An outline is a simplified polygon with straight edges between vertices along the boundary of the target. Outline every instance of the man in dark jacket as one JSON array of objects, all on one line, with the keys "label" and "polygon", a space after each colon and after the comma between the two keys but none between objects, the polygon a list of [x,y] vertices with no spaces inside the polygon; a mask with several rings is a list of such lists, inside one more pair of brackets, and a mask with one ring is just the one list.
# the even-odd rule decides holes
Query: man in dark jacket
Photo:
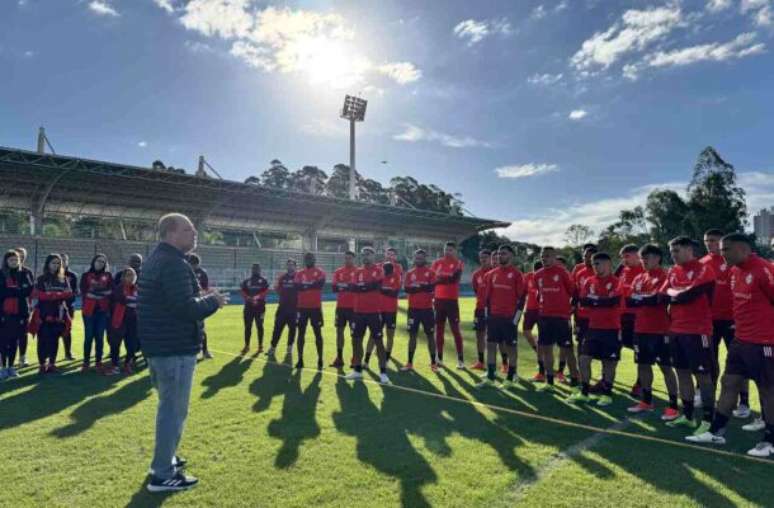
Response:
[{"label": "man in dark jacket", "polygon": [[184,256],[196,247],[197,232],[191,221],[182,214],[168,214],[161,218],[158,225],[161,242],[144,264],[138,285],[138,334],[141,338],[141,349],[148,362],[152,382],[158,392],[159,400],[156,421],[155,447],[148,490],[152,492],[183,490],[193,487],[199,480],[181,473],[185,461],[176,455],[188,409],[194,369],[202,343],[203,321],[228,302],[227,297],[215,290],[203,295],[193,271]]}]

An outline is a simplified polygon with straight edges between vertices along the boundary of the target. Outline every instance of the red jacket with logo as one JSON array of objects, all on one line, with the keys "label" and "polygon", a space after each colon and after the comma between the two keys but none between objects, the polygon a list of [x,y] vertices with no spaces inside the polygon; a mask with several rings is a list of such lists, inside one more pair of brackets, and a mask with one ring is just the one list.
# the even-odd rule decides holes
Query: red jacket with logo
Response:
[{"label": "red jacket with logo", "polygon": [[472,274],[472,280],[471,278],[472,288],[476,297],[476,310],[481,310],[485,308],[485,274],[493,268],[489,266],[487,267],[481,267]]},{"label": "red jacket with logo", "polygon": [[589,328],[597,330],[620,330],[620,322],[621,306],[620,302],[621,294],[619,279],[612,275],[601,277],[595,275],[584,279],[579,291],[580,298],[587,310],[589,321]]},{"label": "red jacket with logo", "polygon": [[633,282],[636,277],[645,271],[641,264],[633,267],[626,266],[622,266],[620,275],[618,276],[622,294],[622,313],[632,315],[636,312],[634,309],[629,307],[626,300],[631,295]]},{"label": "red jacket with logo", "polygon": [[457,300],[459,297],[459,291],[460,279],[463,271],[464,265],[462,261],[458,259],[444,256],[444,257],[433,262],[431,269],[435,272],[436,280],[434,295],[436,299],[445,300]]},{"label": "red jacket with logo", "polygon": [[343,266],[334,271],[332,282],[333,291],[336,293],[337,299],[337,308],[342,309],[354,309],[355,294],[350,291],[349,287],[354,281],[354,277],[357,267],[355,266],[349,267]]},{"label": "red jacket with logo", "polygon": [[575,286],[568,271],[559,265],[555,265],[550,267],[545,267],[537,271],[534,276],[534,284],[537,288],[540,315],[546,317],[556,317],[565,319],[569,319],[571,312],[571,300],[575,290]]},{"label": "red jacket with logo", "polygon": [[353,285],[350,287],[355,294],[354,313],[370,314],[381,312],[381,287],[383,282],[384,276],[382,269],[374,264],[370,264],[372,265],[359,267],[355,273]]},{"label": "red jacket with logo", "polygon": [[298,290],[298,296],[297,305],[298,309],[321,309],[321,293],[326,279],[326,275],[324,271],[315,266],[311,268],[306,268],[295,273],[294,283]]},{"label": "red jacket with logo", "polygon": [[404,284],[404,288],[408,296],[408,303],[409,309],[433,309],[433,298],[435,281],[436,279],[435,272],[426,266],[412,268],[406,274]]},{"label": "red jacket with logo", "polygon": [[[715,281],[715,275],[711,266],[701,263],[697,260],[692,260],[685,264],[673,266],[669,271],[661,292],[666,293],[669,298],[670,304],[669,308],[671,321],[670,334],[711,335],[713,330],[711,307],[711,296]],[[670,289],[683,293],[673,297],[668,293]]]},{"label": "red jacket with logo", "polygon": [[[579,297],[580,289],[588,278],[594,276],[593,268],[585,265],[585,263],[578,263],[573,269],[571,274],[576,290],[576,297]],[[576,317],[580,319],[588,319],[589,315],[588,309],[585,308],[582,304],[578,303],[577,308]]]},{"label": "red jacket with logo", "polygon": [[711,311],[713,320],[726,321],[733,320],[733,296],[729,285],[730,275],[730,268],[723,257],[719,254],[714,254],[710,253],[699,260],[702,263],[711,266],[716,276],[715,285],[712,296]]},{"label": "red jacket with logo", "polygon": [[493,269],[486,274],[486,298],[489,317],[496,317],[513,318],[517,310],[523,306],[523,301],[526,291],[526,286],[521,272],[514,265],[499,266]]},{"label": "red jacket with logo", "polygon": [[535,272],[530,272],[524,275],[527,294],[526,295],[525,309],[528,311],[534,311],[539,310],[538,294],[538,290],[535,281]]},{"label": "red jacket with logo", "polygon": [[669,317],[667,305],[659,295],[660,290],[666,279],[667,273],[661,266],[649,271],[644,271],[634,278],[628,297],[629,303],[629,308],[633,308],[635,312],[635,333],[666,335],[669,330]]},{"label": "red jacket with logo", "polygon": [[80,285],[80,290],[82,297],[82,312],[84,316],[92,316],[96,311],[109,312],[110,308],[110,302],[113,286],[113,277],[109,272],[105,271],[98,272],[94,271],[88,271],[81,276]]},{"label": "red jacket with logo", "polygon": [[389,275],[384,275],[380,290],[380,300],[381,312],[389,313],[393,313],[397,312],[398,304],[398,298],[401,287],[401,272],[394,272],[388,276]]},{"label": "red jacket with logo", "polygon": [[746,262],[730,269],[729,286],[732,292],[733,304],[733,314],[736,329],[735,334],[740,341],[758,344],[774,345],[774,266],[756,255],[751,255]]}]

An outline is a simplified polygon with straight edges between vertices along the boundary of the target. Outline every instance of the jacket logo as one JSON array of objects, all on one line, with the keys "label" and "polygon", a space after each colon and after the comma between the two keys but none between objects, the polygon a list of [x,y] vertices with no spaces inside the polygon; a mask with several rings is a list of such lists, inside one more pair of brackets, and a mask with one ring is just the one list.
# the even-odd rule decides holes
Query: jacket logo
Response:
[{"label": "jacket logo", "polygon": [[752,284],[753,280],[753,276],[752,273],[748,273],[746,277],[745,276],[745,281],[748,285]]},{"label": "jacket logo", "polygon": [[612,283],[610,282],[606,285],[606,288],[609,292],[612,288]]},{"label": "jacket logo", "polygon": [[694,271],[692,270],[688,272],[687,271],[686,277],[687,275],[688,280],[692,280],[694,276]]},{"label": "jacket logo", "polygon": [[554,275],[553,280],[554,282],[558,282],[559,281],[559,277],[558,275]]}]

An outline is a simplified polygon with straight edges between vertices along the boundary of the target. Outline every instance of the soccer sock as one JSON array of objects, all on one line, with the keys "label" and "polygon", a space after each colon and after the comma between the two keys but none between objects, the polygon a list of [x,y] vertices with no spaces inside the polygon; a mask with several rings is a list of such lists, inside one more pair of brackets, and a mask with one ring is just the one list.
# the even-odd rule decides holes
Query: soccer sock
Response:
[{"label": "soccer sock", "polygon": [[742,405],[749,407],[749,392],[742,391],[739,395],[739,404]]},{"label": "soccer sock", "polygon": [[687,419],[692,420],[693,418],[694,407],[694,403],[693,399],[689,400],[685,399],[683,399],[683,411],[684,415]]},{"label": "soccer sock", "polygon": [[435,337],[437,356],[441,361],[443,358],[443,353],[445,338],[444,339],[445,327],[445,322],[436,323]]},{"label": "soccer sock", "polygon": [[560,359],[558,369],[558,373],[562,373],[563,375],[563,372],[566,366],[566,361]]},{"label": "soccer sock", "polygon": [[583,382],[582,385],[582,393],[584,396],[588,396],[589,394],[590,386],[588,382]]},{"label": "soccer sock", "polygon": [[538,364],[538,369],[539,373],[544,375],[545,373],[545,366],[543,361],[539,359]]},{"label": "soccer sock", "polygon": [[454,322],[449,324],[454,337],[457,354],[459,360],[462,361],[463,359],[463,338],[461,332],[460,327],[458,322]]},{"label": "soccer sock", "polygon": [[487,375],[488,379],[493,380],[495,379],[495,375],[496,365],[494,364],[488,364],[487,367]]},{"label": "soccer sock", "polygon": [[479,351],[478,354],[478,361],[481,363],[485,362],[484,361],[484,353],[483,351]]},{"label": "soccer sock", "polygon": [[501,353],[502,363],[504,364],[508,364],[508,358],[507,353],[503,352]]},{"label": "soccer sock", "polygon": [[714,434],[718,434],[722,433],[725,429],[728,421],[729,420],[728,416],[722,414],[718,412],[715,415],[710,428],[710,432]]},{"label": "soccer sock", "polygon": [[[409,349],[408,354],[408,363],[413,363],[414,353],[415,355],[415,350],[411,349]],[[431,363],[435,362],[433,361],[435,360],[431,360]]]},{"label": "soccer sock", "polygon": [[515,366],[509,366],[507,374],[507,378],[509,381],[513,381],[516,373],[516,369]]},{"label": "soccer sock", "polygon": [[264,330],[262,322],[258,327],[257,330],[257,334],[258,344],[261,349],[263,347],[264,339]]},{"label": "soccer sock", "polygon": [[337,348],[337,359],[339,360],[343,360],[343,348]]},{"label": "soccer sock", "polygon": [[548,375],[546,375],[546,381],[549,385],[553,385],[554,383],[554,375],[550,374]]},{"label": "soccer sock", "polygon": [[652,389],[643,389],[642,392],[642,401],[647,404],[652,404]]},{"label": "soccer sock", "polygon": [[678,398],[676,394],[670,392],[669,397],[669,407],[676,410],[678,409]]}]

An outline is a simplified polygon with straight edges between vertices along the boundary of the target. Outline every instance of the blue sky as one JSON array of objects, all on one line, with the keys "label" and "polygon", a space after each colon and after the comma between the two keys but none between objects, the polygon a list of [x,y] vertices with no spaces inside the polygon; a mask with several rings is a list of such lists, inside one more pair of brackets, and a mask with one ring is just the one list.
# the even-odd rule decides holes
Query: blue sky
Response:
[{"label": "blue sky", "polygon": [[738,169],[752,209],[774,205],[774,57],[774,0],[603,1],[599,0],[283,2],[233,0],[0,0],[0,98],[0,145],[33,148],[36,128],[44,124],[58,153],[144,165],[156,159],[192,170],[201,152],[224,177],[240,180],[265,169],[274,157],[294,169],[310,163],[328,171],[335,163],[348,161],[347,124],[337,117],[344,93],[360,93],[370,101],[365,123],[358,126],[358,170],[385,183],[394,175],[409,175],[462,194],[468,208],[476,215],[515,221],[506,234],[520,240],[560,242],[566,227],[579,221],[601,230],[621,208],[637,206],[654,186],[683,188],[699,150],[711,144]]}]

